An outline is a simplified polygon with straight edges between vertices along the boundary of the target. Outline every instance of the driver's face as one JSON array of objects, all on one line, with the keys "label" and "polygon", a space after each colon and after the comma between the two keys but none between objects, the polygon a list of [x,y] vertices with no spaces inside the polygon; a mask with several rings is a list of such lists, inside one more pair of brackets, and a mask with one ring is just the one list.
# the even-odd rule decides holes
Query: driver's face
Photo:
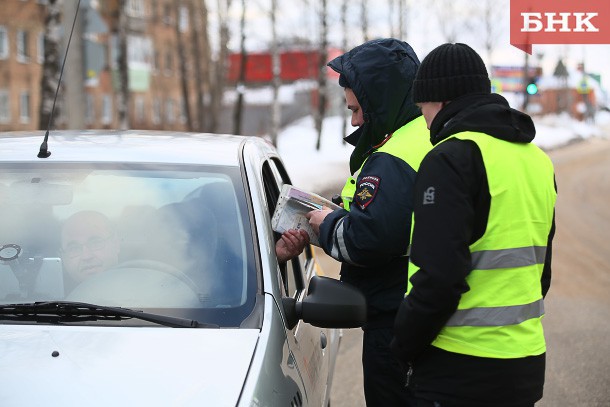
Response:
[{"label": "driver's face", "polygon": [[112,231],[106,219],[101,216],[96,216],[92,213],[87,216],[77,216],[67,221],[62,231],[62,259],[64,270],[76,282],[81,282],[92,275],[106,270],[116,265],[118,261],[119,246],[116,236]]}]

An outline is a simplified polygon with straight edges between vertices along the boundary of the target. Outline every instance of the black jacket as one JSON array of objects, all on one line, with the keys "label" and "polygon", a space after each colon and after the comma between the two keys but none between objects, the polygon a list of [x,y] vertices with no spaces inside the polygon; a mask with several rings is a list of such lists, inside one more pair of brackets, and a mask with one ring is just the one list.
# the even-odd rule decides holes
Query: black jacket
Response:
[{"label": "black jacket", "polygon": [[327,254],[342,262],[341,279],[359,288],[367,298],[368,314],[366,328],[392,327],[395,313],[406,291],[408,257],[404,256],[408,249],[411,220],[413,187],[416,173],[414,169],[402,160],[386,153],[373,153],[376,145],[383,141],[386,136],[422,114],[411,99],[411,86],[420,61],[407,43],[393,39],[383,39],[368,42],[331,61],[328,65],[342,75],[356,95],[364,114],[365,124],[345,139],[355,147],[350,160],[351,173],[357,171],[364,161],[368,158],[357,178],[357,185],[373,179],[375,195],[363,206],[352,204],[349,212],[343,209],[335,211],[326,218],[320,228],[320,244]]},{"label": "black jacket", "polygon": [[[448,352],[429,345],[457,308],[461,295],[469,289],[465,280],[471,269],[469,246],[482,236],[486,227],[491,201],[485,169],[480,151],[476,143],[467,140],[451,139],[435,147],[422,161],[415,188],[415,205],[416,219],[411,256],[420,269],[412,278],[413,287],[408,297],[402,303],[395,322],[395,338],[391,346],[402,360],[413,367],[409,386],[420,396],[451,405],[457,399],[467,406],[496,406],[530,404],[541,398],[544,379],[545,355],[516,359],[486,359]],[[535,129],[530,117],[511,108],[502,96],[493,95],[467,95],[452,101],[441,110],[431,124],[431,141],[434,145],[454,134],[464,131],[474,131],[512,142],[529,143],[534,139]],[[550,285],[552,246],[554,221],[549,236],[541,287],[542,294],[546,295]],[[444,194],[436,194],[435,205],[422,205],[425,188],[431,185]]]}]

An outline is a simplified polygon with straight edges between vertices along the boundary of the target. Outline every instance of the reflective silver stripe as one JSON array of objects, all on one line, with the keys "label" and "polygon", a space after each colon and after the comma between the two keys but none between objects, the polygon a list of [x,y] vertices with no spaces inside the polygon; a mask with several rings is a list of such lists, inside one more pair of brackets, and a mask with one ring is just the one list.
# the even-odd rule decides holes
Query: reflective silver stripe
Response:
[{"label": "reflective silver stripe", "polygon": [[457,310],[445,325],[448,326],[477,326],[481,327],[488,326],[506,326],[519,324],[527,320],[544,315],[544,304],[542,299],[529,304],[513,306],[497,307],[487,307]]},{"label": "reflective silver stripe", "polygon": [[546,246],[530,246],[530,247],[496,250],[488,250],[473,252],[471,255],[473,269],[484,270],[504,268],[512,268],[528,266],[536,264],[544,264],[546,253]]},{"label": "reflective silver stripe", "polygon": [[[345,243],[344,234],[344,222],[346,217],[342,217],[337,223],[335,230],[336,244],[333,244],[333,247],[331,251],[331,256],[337,260],[344,261],[353,265],[362,267],[362,265],[353,261],[349,254],[347,247]],[[337,257],[334,256],[337,255]]]},{"label": "reflective silver stripe", "polygon": [[345,217],[338,220],[337,225],[335,229],[336,244],[333,244],[333,247],[331,251],[332,257],[336,258],[337,260],[342,261],[352,262],[347,252],[343,235],[344,231],[344,223]]},{"label": "reflective silver stripe", "polygon": [[[339,249],[337,243],[335,243],[335,238],[339,236],[339,229],[343,222],[344,218],[340,218],[342,219],[339,219],[335,227],[335,228],[332,239],[333,244],[331,250],[331,257],[341,262],[341,258],[339,256]],[[341,226],[341,236],[342,234],[343,229]]]}]

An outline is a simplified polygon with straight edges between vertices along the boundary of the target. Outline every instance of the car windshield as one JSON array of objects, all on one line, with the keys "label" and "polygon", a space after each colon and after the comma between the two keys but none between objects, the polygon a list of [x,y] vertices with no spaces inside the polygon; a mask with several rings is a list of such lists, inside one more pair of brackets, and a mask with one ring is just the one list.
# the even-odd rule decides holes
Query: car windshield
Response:
[{"label": "car windshield", "polygon": [[72,301],[141,310],[196,320],[221,326],[239,326],[252,311],[257,285],[251,234],[245,193],[239,169],[232,167],[135,164],[31,165],[20,163],[0,165],[0,304],[18,304],[45,301]]}]

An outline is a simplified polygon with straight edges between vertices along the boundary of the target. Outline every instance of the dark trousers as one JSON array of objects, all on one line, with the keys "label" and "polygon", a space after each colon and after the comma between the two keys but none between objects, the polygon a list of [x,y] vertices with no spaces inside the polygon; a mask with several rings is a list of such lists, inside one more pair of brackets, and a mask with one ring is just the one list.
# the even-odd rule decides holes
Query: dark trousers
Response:
[{"label": "dark trousers", "polygon": [[394,356],[389,347],[390,342],[393,336],[393,328],[384,328],[368,329],[363,331],[363,352],[362,357],[364,384],[364,392],[367,407],[391,407],[395,406],[410,407],[406,386],[406,371]]}]

